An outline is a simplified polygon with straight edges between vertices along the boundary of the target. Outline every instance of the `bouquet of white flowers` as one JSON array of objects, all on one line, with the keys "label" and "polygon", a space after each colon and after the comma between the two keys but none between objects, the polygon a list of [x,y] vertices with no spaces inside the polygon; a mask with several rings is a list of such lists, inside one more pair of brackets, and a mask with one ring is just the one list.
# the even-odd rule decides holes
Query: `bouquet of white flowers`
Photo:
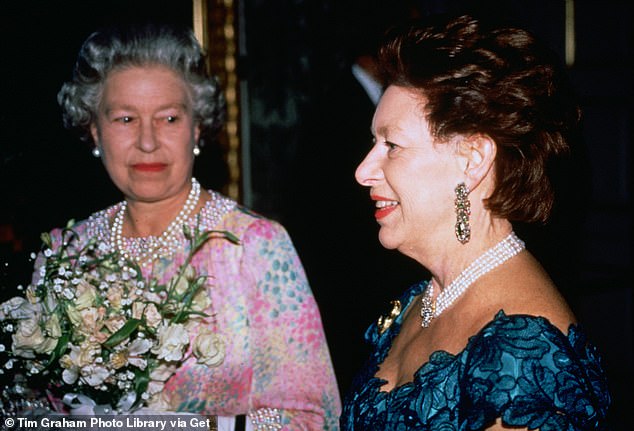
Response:
[{"label": "bouquet of white flowers", "polygon": [[184,233],[190,244],[188,256],[173,278],[163,285],[153,278],[144,279],[139,266],[94,240],[78,249],[72,221],[63,232],[61,245],[54,251],[49,234],[43,234],[42,264],[32,283],[24,289],[24,294],[0,304],[0,333],[4,332],[5,341],[0,346],[0,365],[3,373],[22,376],[25,390],[31,387],[48,392],[55,399],[64,399],[68,405],[75,403],[107,406],[115,411],[133,411],[139,407],[162,408],[160,396],[164,383],[185,359],[189,350],[200,363],[213,367],[222,363],[224,356],[224,340],[203,325],[192,341],[187,330],[207,316],[204,311],[210,307],[210,298],[206,289],[209,284],[209,276],[198,276],[191,264],[192,258],[209,238],[220,236],[238,244],[238,238],[226,231],[191,231],[185,225]]}]

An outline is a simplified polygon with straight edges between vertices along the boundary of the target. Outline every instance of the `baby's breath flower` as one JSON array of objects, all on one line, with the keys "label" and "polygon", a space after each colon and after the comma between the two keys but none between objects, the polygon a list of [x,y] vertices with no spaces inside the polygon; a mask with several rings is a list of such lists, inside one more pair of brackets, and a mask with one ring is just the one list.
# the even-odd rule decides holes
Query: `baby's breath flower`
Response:
[{"label": "baby's breath flower", "polygon": [[44,256],[47,257],[47,258],[52,256],[53,252],[52,250],[47,248],[48,249],[44,250]]}]

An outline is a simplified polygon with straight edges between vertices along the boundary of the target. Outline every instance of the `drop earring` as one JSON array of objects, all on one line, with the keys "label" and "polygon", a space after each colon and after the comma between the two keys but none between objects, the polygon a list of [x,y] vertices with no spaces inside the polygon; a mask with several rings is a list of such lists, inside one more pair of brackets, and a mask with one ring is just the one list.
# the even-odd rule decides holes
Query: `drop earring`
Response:
[{"label": "drop earring", "polygon": [[199,156],[201,152],[200,147],[197,145],[195,145],[193,149],[193,152],[194,156]]},{"label": "drop earring", "polygon": [[96,158],[100,158],[101,154],[99,147],[95,146],[92,150],[92,155]]},{"label": "drop earring", "polygon": [[470,234],[471,234],[469,221],[470,211],[470,202],[468,199],[469,190],[465,183],[463,182],[456,186],[455,191],[456,198],[455,199],[455,209],[457,218],[455,228],[455,234],[457,239],[460,243],[465,244],[470,241]]}]

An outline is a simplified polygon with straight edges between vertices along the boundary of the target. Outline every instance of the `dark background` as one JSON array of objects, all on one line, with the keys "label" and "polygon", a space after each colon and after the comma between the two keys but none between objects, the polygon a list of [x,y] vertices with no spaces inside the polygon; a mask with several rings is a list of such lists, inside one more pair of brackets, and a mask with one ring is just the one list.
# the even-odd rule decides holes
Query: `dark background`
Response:
[{"label": "dark background", "polygon": [[[406,258],[381,248],[367,192],[354,182],[354,169],[370,146],[369,127],[373,108],[348,71],[354,55],[371,43],[376,30],[411,13],[413,6],[421,15],[437,12],[468,11],[517,23],[535,32],[564,58],[565,1],[523,1],[283,0],[255,0],[243,3],[239,31],[244,43],[239,73],[244,86],[243,101],[249,120],[242,138],[248,138],[246,160],[250,161],[250,181],[245,185],[244,204],[284,224],[293,238],[319,303],[342,393],[368,353],[362,341],[363,330],[388,308],[388,303],[410,284],[426,277],[424,270]],[[517,230],[553,276],[602,354],[614,397],[612,420],[615,429],[629,429],[629,410],[632,400],[632,106],[632,6],[628,0],[575,0],[576,62],[568,71],[584,111],[582,130],[571,157],[555,169],[559,202],[550,224],[540,227],[517,226]],[[122,198],[88,148],[63,128],[55,94],[68,78],[78,49],[90,32],[104,24],[141,17],[190,24],[192,11],[189,1],[112,0],[108,1],[4,1],[0,6],[0,38],[2,45],[0,132],[0,257],[3,297],[9,296],[13,285],[29,280],[28,254],[39,248],[39,234],[74,218],[80,219]],[[196,166],[196,175],[207,187],[222,187],[218,152],[206,147]]]}]

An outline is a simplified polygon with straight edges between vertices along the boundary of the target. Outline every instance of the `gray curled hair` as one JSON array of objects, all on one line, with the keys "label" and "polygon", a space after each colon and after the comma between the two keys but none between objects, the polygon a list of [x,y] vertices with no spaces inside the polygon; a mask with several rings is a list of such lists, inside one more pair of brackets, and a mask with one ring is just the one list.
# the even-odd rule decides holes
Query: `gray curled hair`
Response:
[{"label": "gray curled hair", "polygon": [[82,140],[92,142],[90,126],[95,121],[104,83],[110,72],[128,67],[165,66],[180,74],[191,90],[194,118],[200,129],[201,141],[212,138],[223,123],[225,115],[225,102],[217,80],[209,77],[206,71],[203,52],[191,29],[172,26],[146,24],[141,26],[113,27],[92,33],[83,44],[79,52],[73,71],[72,79],[64,84],[58,94],[57,99],[62,111],[64,127],[78,131]]}]

